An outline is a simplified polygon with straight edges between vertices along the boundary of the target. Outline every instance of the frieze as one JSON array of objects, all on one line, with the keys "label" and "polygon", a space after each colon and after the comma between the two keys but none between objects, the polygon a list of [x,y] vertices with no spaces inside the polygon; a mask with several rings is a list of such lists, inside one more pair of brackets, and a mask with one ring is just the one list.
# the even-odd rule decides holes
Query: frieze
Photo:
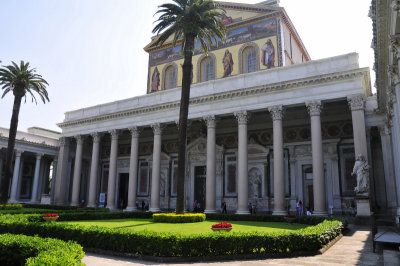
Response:
[{"label": "frieze", "polygon": [[[269,84],[231,91],[196,97],[190,99],[190,105],[209,103],[228,99],[232,101],[236,98],[240,98],[244,96],[251,96],[264,95],[267,93],[281,90],[304,87],[307,86],[313,86],[325,83],[330,83],[338,81],[363,77],[364,75],[368,75],[367,72],[360,70],[354,70],[337,73],[328,74],[310,78],[298,79],[293,81],[281,82]],[[57,124],[59,127],[64,128],[94,123],[126,117],[130,117],[154,112],[174,109],[178,109],[181,101],[176,101],[163,104],[149,106],[141,108],[132,109],[124,111],[71,121]]]}]

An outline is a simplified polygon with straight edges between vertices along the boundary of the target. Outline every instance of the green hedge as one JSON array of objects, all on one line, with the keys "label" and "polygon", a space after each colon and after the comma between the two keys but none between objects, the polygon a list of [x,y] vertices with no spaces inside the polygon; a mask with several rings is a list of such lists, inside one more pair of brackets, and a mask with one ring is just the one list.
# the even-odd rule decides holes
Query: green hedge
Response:
[{"label": "green hedge", "polygon": [[0,237],[0,264],[3,265],[76,265],[83,265],[81,261],[84,255],[84,253],[81,246],[72,242],[65,242],[60,240],[20,235],[2,234]]},{"label": "green hedge", "polygon": [[115,229],[99,227],[88,227],[58,223],[28,222],[37,218],[32,215],[0,215],[0,233],[7,232],[56,238],[64,240],[73,240],[87,248],[95,248],[120,252],[156,256],[199,256],[222,255],[275,253],[283,253],[301,251],[316,251],[340,234],[345,224],[338,220],[325,220],[316,225],[294,231],[268,233],[252,232],[245,233],[233,232],[228,234],[221,232],[213,232],[196,235],[185,235],[166,233],[160,233],[147,231],[135,232],[124,229]]},{"label": "green hedge", "polygon": [[3,205],[0,205],[0,210],[15,210],[22,209],[23,205],[22,207],[22,204],[7,204]]},{"label": "green hedge", "polygon": [[152,217],[153,217],[154,222],[167,223],[190,223],[201,222],[205,221],[206,217],[207,216],[203,213],[187,213],[183,214],[167,213],[154,213]]}]

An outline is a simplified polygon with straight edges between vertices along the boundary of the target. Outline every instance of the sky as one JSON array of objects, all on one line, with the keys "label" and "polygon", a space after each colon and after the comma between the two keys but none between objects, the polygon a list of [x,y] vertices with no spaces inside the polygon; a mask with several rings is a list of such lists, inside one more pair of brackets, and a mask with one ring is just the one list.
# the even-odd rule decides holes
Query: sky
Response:
[{"label": "sky", "polygon": [[[18,130],[23,131],[30,127],[36,126],[62,132],[56,124],[63,121],[65,112],[145,94],[147,89],[148,54],[142,49],[149,43],[156,18],[154,14],[158,6],[168,1],[162,0],[0,0],[0,65],[8,65],[21,60],[28,61],[48,83],[49,103],[32,103],[29,97],[21,106]],[[373,51],[370,47],[372,40],[372,22],[368,15],[371,0],[281,0],[280,6],[284,7],[313,60],[354,52],[359,53],[359,66],[372,68],[374,59]],[[0,102],[0,127],[9,128],[14,97],[10,92]],[[229,0],[233,2],[255,4],[263,0]],[[375,74],[371,71],[372,85]]]}]

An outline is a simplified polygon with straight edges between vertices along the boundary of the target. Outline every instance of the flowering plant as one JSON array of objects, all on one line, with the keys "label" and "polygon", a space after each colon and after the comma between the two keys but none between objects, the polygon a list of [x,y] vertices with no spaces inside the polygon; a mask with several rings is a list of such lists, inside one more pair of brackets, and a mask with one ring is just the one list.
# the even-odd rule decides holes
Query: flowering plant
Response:
[{"label": "flowering plant", "polygon": [[58,214],[50,213],[46,214],[42,217],[58,217]]},{"label": "flowering plant", "polygon": [[232,225],[230,223],[222,222],[223,223],[214,224],[213,223],[212,228],[232,228]]}]

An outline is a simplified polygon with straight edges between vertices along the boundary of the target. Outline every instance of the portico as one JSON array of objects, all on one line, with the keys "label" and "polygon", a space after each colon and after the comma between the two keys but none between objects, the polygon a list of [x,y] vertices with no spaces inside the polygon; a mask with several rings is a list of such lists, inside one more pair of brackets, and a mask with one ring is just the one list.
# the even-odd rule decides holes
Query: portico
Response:
[{"label": "portico", "polygon": [[[272,69],[196,84],[192,86],[189,116],[191,123],[188,130],[188,158],[186,170],[186,206],[189,210],[196,196],[204,199],[200,207],[210,213],[218,211],[222,201],[227,202],[228,210],[247,214],[249,201],[261,211],[270,211],[275,214],[284,214],[293,210],[293,201],[302,200],[312,206],[317,215],[326,215],[330,204],[338,211],[342,211],[342,192],[335,186],[340,183],[339,157],[345,156],[336,150],[338,146],[349,146],[355,152],[365,153],[366,139],[364,116],[364,101],[370,94],[368,70],[358,68],[357,53],[280,68]],[[126,211],[136,210],[136,201],[150,203],[150,210],[173,209],[175,205],[176,185],[177,128],[175,122],[178,116],[180,88],[178,88],[66,113],[65,121],[59,124],[64,140],[73,142],[69,156],[65,146],[61,145],[59,155],[59,164],[67,168],[57,171],[57,187],[62,187],[71,169],[71,161],[75,162],[74,173],[78,173],[81,154],[79,139],[91,139],[92,145],[90,175],[88,195],[88,206],[95,206],[100,192],[107,192],[107,207],[119,208],[121,201],[127,204]],[[121,194],[121,175],[125,172],[129,177],[129,186],[126,200]],[[80,186],[74,184],[80,180],[73,177],[71,204],[75,204]],[[205,169],[205,182],[201,181],[201,166]]]}]

